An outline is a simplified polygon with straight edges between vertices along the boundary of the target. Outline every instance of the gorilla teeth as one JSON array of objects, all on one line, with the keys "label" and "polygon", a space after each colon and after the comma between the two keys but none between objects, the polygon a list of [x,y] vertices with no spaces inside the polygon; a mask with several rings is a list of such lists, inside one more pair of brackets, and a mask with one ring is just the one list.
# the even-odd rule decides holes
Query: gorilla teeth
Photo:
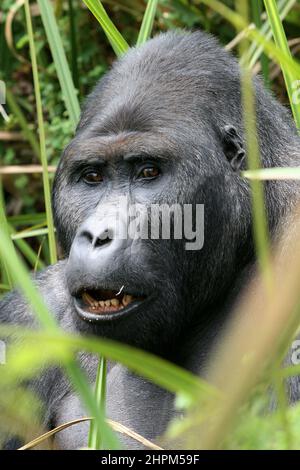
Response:
[{"label": "gorilla teeth", "polygon": [[133,301],[133,297],[130,295],[126,295],[126,293],[123,297],[122,302],[124,306],[126,306]]},{"label": "gorilla teeth", "polygon": [[88,304],[92,307],[94,306],[96,302],[95,301],[87,292],[84,292],[82,295],[82,299]]},{"label": "gorilla teeth", "polygon": [[[82,300],[88,307],[90,309],[95,313],[104,313],[111,310],[116,311],[122,309],[128,305],[135,300],[133,296],[128,294],[124,294],[123,296],[119,296],[119,298],[114,297],[114,298],[102,300],[98,300],[95,298],[85,290],[82,294]],[[100,297],[99,293],[95,291],[95,296]]]}]

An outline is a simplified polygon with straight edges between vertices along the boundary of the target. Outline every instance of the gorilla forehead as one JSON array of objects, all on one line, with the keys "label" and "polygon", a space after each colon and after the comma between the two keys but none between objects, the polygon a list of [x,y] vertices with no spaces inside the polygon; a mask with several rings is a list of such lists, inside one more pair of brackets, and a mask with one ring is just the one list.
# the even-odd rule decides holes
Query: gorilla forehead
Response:
[{"label": "gorilla forehead", "polygon": [[101,80],[88,99],[84,108],[79,128],[90,127],[92,132],[98,133],[110,133],[122,131],[145,131],[166,128],[179,130],[185,124],[190,127],[201,124],[201,115],[204,121],[211,119],[206,109],[212,109],[213,103],[218,104],[218,96],[228,95],[227,106],[230,100],[230,81],[236,80],[239,74],[238,66],[235,60],[219,46],[215,39],[201,32],[191,33],[173,32],[157,36],[142,47],[130,49],[127,54],[116,62],[109,73]]}]

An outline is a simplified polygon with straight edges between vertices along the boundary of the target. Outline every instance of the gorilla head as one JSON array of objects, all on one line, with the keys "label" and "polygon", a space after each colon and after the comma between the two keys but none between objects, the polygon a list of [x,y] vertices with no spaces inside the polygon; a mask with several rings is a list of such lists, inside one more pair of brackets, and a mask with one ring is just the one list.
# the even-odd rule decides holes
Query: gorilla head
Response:
[{"label": "gorilla head", "polygon": [[[56,174],[53,195],[56,224],[60,241],[68,257],[67,282],[74,304],[74,318],[79,330],[89,331],[155,351],[174,350],[180,337],[187,329],[204,324],[216,316],[242,272],[254,260],[251,232],[251,196],[249,186],[239,171],[246,167],[246,150],[244,146],[238,62],[220,47],[215,39],[203,33],[176,33],[160,35],[139,48],[131,50],[114,65],[88,98],[75,136],[64,152]],[[172,230],[170,239],[160,237],[121,237],[116,235],[115,216],[120,198],[126,198],[127,203],[120,212],[128,220],[129,207],[139,203],[148,209],[154,205],[193,207],[192,227],[197,241],[197,230],[203,229],[197,220],[197,205],[204,205],[204,244],[195,249],[187,249],[187,233],[180,237]],[[255,80],[258,134],[264,167],[293,165],[299,144],[296,132],[286,111],[262,87],[259,80]],[[266,204],[270,229],[274,230],[290,202],[293,190],[284,183],[268,183],[265,189]],[[171,226],[174,230],[176,215],[171,210]]]}]

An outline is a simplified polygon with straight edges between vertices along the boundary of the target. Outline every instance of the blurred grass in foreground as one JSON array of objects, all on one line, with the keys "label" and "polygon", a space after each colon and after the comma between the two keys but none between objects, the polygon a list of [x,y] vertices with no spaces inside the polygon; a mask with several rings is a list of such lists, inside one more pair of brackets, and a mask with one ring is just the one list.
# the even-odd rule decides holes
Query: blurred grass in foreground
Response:
[{"label": "blurred grass in foreground", "polygon": [[[9,105],[33,151],[41,157],[46,213],[41,217],[35,213],[25,221],[30,231],[33,226],[39,245],[35,253],[22,234],[17,238],[12,221],[5,217],[1,185],[0,190],[0,236],[1,288],[5,293],[13,284],[19,286],[30,303],[42,326],[41,331],[35,332],[1,326],[0,334],[23,338],[19,345],[9,350],[9,365],[1,371],[0,388],[1,430],[11,428],[29,440],[43,431],[37,423],[36,417],[42,413],[38,401],[19,385],[19,381],[35,374],[46,364],[62,363],[74,387],[95,420],[91,427],[89,439],[90,445],[99,448],[114,448],[119,446],[117,439],[105,421],[105,358],[117,360],[161,386],[177,394],[177,403],[191,410],[184,421],[173,423],[161,442],[175,442],[174,446],[192,448],[300,448],[299,430],[300,425],[299,406],[288,409],[285,405],[283,382],[288,374],[299,373],[297,368],[281,369],[281,361],[299,325],[299,301],[298,286],[300,259],[295,253],[300,253],[299,220],[298,214],[289,228],[289,249],[282,260],[280,246],[276,257],[271,256],[267,232],[261,179],[298,177],[299,170],[283,169],[260,170],[258,148],[255,137],[254,112],[249,66],[253,67],[263,51],[269,62],[276,61],[280,66],[285,77],[290,104],[296,122],[299,127],[300,104],[293,99],[294,81],[300,78],[300,66],[291,56],[278,14],[285,16],[296,2],[286,1],[278,2],[279,13],[273,1],[268,4],[269,25],[264,19],[260,32],[249,25],[248,12],[243,9],[247,2],[237,1],[237,9],[231,9],[224,3],[213,0],[197,2],[222,16],[237,29],[241,42],[242,63],[244,68],[243,93],[248,144],[250,151],[248,176],[252,178],[254,230],[258,260],[262,269],[262,278],[254,281],[255,293],[245,294],[237,310],[237,317],[229,331],[230,342],[226,337],[216,352],[208,377],[214,387],[171,364],[129,347],[100,339],[72,337],[60,331],[31,282],[24,266],[18,258],[14,246],[18,247],[24,258],[34,265],[55,259],[54,234],[49,195],[49,176],[47,170],[47,150],[41,130],[47,122],[42,114],[39,87],[39,69],[34,57],[39,47],[39,39],[35,37],[30,26],[32,11],[25,0],[27,24],[35,86],[35,95],[39,119],[41,145],[40,148],[34,135],[13,95],[9,93]],[[79,114],[79,102],[55,14],[49,0],[37,0],[53,58],[53,68],[58,78],[70,125],[74,130]],[[103,28],[114,51],[119,55],[126,51],[128,43],[111,21],[100,1],[83,0]],[[85,350],[101,356],[95,394],[75,361],[75,352]],[[150,36],[155,14],[161,2],[149,1],[137,41],[140,45]],[[275,385],[279,405],[276,413],[266,414],[270,385]],[[267,31],[272,31],[276,44],[270,40]],[[44,226],[50,241],[45,240]],[[264,68],[265,80],[269,71]],[[42,340],[43,354],[39,349]],[[20,406],[14,407],[17,399]]]}]

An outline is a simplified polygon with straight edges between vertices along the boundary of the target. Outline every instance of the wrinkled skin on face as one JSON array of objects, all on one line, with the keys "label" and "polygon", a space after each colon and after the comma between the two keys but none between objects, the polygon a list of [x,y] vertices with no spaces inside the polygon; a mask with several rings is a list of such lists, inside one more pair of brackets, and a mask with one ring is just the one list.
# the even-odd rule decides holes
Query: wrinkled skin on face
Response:
[{"label": "wrinkled skin on face", "polygon": [[[53,190],[53,204],[58,237],[67,259],[37,276],[37,285],[61,326],[68,331],[90,333],[118,340],[153,352],[192,371],[204,370],[213,343],[217,340],[237,298],[255,266],[252,232],[250,187],[240,172],[247,167],[247,150],[244,139],[238,62],[211,37],[201,32],[191,33],[178,32],[160,35],[139,48],[131,50],[112,67],[87,99],[75,136],[62,155],[56,175]],[[108,379],[108,404],[109,416],[152,439],[162,432],[173,413],[173,397],[119,365],[112,367]],[[196,250],[186,250],[187,237],[138,239],[117,237],[113,223],[118,201],[125,197],[130,205],[141,204],[149,211],[152,205],[190,205],[196,214],[197,205],[204,205],[204,243]],[[263,167],[296,166],[299,159],[299,137],[289,114],[262,86],[259,79],[254,79],[257,129]],[[48,411],[46,425],[54,425],[85,414],[78,398],[71,394],[69,385],[56,370],[38,379],[34,385],[42,397]],[[265,197],[269,228],[273,237],[299,195],[299,188],[293,181],[265,183]],[[32,322],[27,304],[13,292],[0,306],[0,320],[26,324]],[[86,432],[85,425],[60,433],[59,444],[62,448],[81,446]],[[80,361],[92,381],[95,377],[97,360],[83,354]],[[122,217],[128,219],[128,206],[122,210]],[[173,228],[175,218],[170,219]]]}]

